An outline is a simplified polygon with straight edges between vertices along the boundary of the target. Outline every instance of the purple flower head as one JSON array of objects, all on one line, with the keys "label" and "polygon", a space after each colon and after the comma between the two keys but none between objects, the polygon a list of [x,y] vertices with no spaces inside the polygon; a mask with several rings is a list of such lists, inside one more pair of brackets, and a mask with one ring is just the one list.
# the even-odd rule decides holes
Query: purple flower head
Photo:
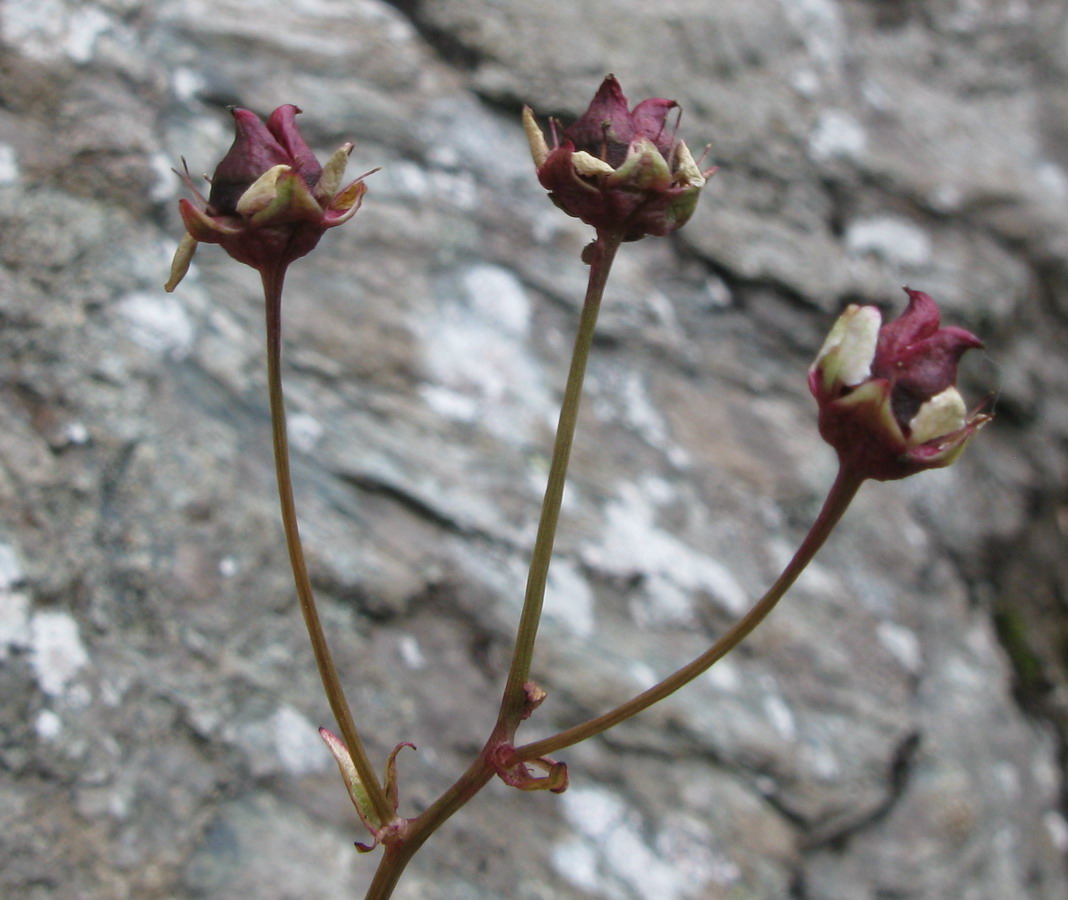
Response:
[{"label": "purple flower head", "polygon": [[819,405],[819,426],[822,437],[836,449],[841,463],[864,477],[882,481],[902,478],[926,469],[947,466],[957,458],[969,440],[991,417],[983,414],[969,415],[956,385],[959,360],[966,350],[984,346],[976,336],[958,327],[941,327],[938,305],[925,293],[906,288],[910,305],[896,321],[885,324],[877,307],[850,305],[836,322],[809,372],[809,386]]},{"label": "purple flower head", "polygon": [[204,199],[187,174],[183,177],[198,201],[179,200],[179,208],[187,231],[176,252],[166,290],[173,290],[184,276],[199,242],[219,244],[234,258],[263,272],[280,271],[315,248],[324,231],[348,221],[359,208],[366,189],[361,176],[342,190],[338,190],[353,144],[344,144],[322,167],[300,134],[294,119],[300,110],[290,103],[277,108],[264,124],[252,111],[232,109],[236,131],[235,141],[214,172],[208,197]]},{"label": "purple flower head", "polygon": [[631,110],[618,82],[612,74],[606,77],[584,115],[557,135],[558,124],[553,122],[554,147],[550,149],[530,107],[523,108],[524,125],[541,184],[549,190],[551,199],[564,211],[603,232],[621,234],[624,240],[636,240],[647,235],[665,235],[685,224],[694,211],[701,188],[716,168],[701,172],[684,142],[679,140],[667,121],[670,111],[677,108],[675,101],[657,98],[644,100]]}]

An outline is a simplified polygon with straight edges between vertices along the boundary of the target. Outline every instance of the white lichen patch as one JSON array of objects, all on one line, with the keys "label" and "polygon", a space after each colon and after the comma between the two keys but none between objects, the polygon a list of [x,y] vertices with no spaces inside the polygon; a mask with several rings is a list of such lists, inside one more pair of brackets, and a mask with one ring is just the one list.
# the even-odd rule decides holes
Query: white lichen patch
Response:
[{"label": "white lichen patch", "polygon": [[769,691],[762,696],[762,708],[767,719],[782,739],[792,741],[797,737],[798,731],[796,719],[790,707],[782,695],[775,691]]},{"label": "white lichen patch", "polygon": [[30,646],[30,599],[26,593],[0,587],[0,660],[6,659],[11,650]]},{"label": "white lichen patch", "polygon": [[1003,759],[995,762],[992,768],[993,782],[998,788],[1006,802],[1013,803],[1021,798],[1023,787],[1020,770],[1016,765],[1009,761]]},{"label": "white lichen patch", "polygon": [[837,72],[842,68],[843,58],[846,47],[846,30],[839,6],[834,0],[780,0],[785,17],[801,36],[809,56],[818,67],[826,71]]},{"label": "white lichen patch", "polygon": [[194,323],[184,307],[175,297],[161,292],[156,293],[136,292],[129,294],[118,303],[118,311],[125,322],[127,333],[133,341],[152,353],[164,354],[174,359],[181,359],[187,356],[194,344],[196,333]]},{"label": "white lichen patch", "polygon": [[479,313],[484,318],[490,319],[508,336],[525,339],[529,330],[531,315],[530,302],[522,285],[513,273],[501,267],[487,264],[471,266],[462,276],[462,281],[471,309]]},{"label": "white lichen patch", "polygon": [[56,0],[35,0],[35,2],[10,2],[3,4],[0,20],[0,33],[5,44],[18,48],[21,53],[40,62],[52,62],[65,57],[77,63],[87,63],[92,59],[98,39],[103,35],[121,30],[120,23],[94,4]]},{"label": "white lichen patch", "polygon": [[17,183],[20,178],[20,172],[16,150],[13,146],[5,143],[0,143],[0,185],[5,185]]},{"label": "white lichen patch", "polygon": [[802,97],[810,100],[816,97],[821,87],[821,81],[819,76],[812,68],[804,67],[791,72],[788,77],[791,87]]},{"label": "white lichen patch", "polygon": [[464,212],[472,212],[478,204],[478,185],[474,177],[469,172],[460,172],[444,171],[435,169],[428,172],[428,181],[430,193],[444,202]]},{"label": "white lichen patch", "polygon": [[16,550],[10,544],[0,543],[0,591],[8,590],[20,584],[24,579],[24,574]]},{"label": "white lichen patch", "polygon": [[46,610],[34,614],[30,621],[30,662],[39,686],[44,693],[53,697],[63,697],[82,668],[88,664],[89,657],[81,639],[77,622],[66,611]]},{"label": "white lichen patch", "polygon": [[234,725],[227,723],[222,726],[227,739],[246,753],[251,771],[258,777],[285,773],[296,777],[328,770],[332,763],[329,752],[319,735],[317,726],[289,704],[281,704],[266,718]]},{"label": "white lichen patch", "polygon": [[1068,174],[1063,167],[1050,160],[1044,160],[1037,165],[1034,172],[1035,181],[1044,194],[1058,202],[1064,202],[1068,197]]},{"label": "white lichen patch", "polygon": [[627,819],[627,809],[623,800],[616,794],[605,789],[597,787],[575,787],[563,795],[563,806],[566,818],[577,831],[587,837],[597,840],[603,840],[616,828]]},{"label": "white lichen patch", "polygon": [[809,136],[808,145],[809,154],[817,161],[824,161],[835,159],[859,160],[865,153],[867,145],[867,135],[861,124],[850,114],[842,110],[828,109],[821,114],[816,125]]},{"label": "white lichen patch", "polygon": [[401,634],[398,638],[398,652],[402,661],[410,670],[417,671],[426,667],[426,660],[418,640],[413,634]]},{"label": "white lichen patch", "polygon": [[174,163],[169,156],[161,152],[149,154],[148,162],[153,172],[155,179],[149,190],[149,198],[157,202],[163,202],[177,195],[181,183],[174,170]]},{"label": "white lichen patch", "polygon": [[688,464],[689,458],[685,450],[672,439],[666,422],[647,390],[645,379],[642,374],[629,367],[614,372],[602,371],[597,393],[592,404],[595,413],[602,421],[619,423],[638,434],[647,444],[662,451],[673,464],[681,468]]},{"label": "white lichen patch", "polygon": [[809,739],[798,748],[798,760],[801,765],[826,782],[834,782],[839,780],[843,773],[843,765],[834,750],[834,745],[821,741],[813,741]]},{"label": "white lichen patch", "polygon": [[652,832],[652,843],[648,841],[649,828],[638,812],[627,805],[619,795],[599,787],[574,787],[561,797],[565,815],[575,834],[552,849],[551,862],[556,871],[577,888],[595,895],[608,898],[654,897],[658,900],[693,900],[709,896],[711,885],[725,887],[738,878],[738,871],[718,858],[710,847],[711,837],[701,824],[687,820]]},{"label": "white lichen patch", "polygon": [[955,655],[948,658],[943,664],[941,673],[949,683],[955,689],[963,696],[980,691],[987,680],[987,674],[982,668],[963,656]]},{"label": "white lichen patch", "polygon": [[319,443],[326,431],[320,421],[308,413],[298,412],[289,416],[287,423],[290,441],[295,449],[305,453],[311,453]]},{"label": "white lichen patch", "polygon": [[53,711],[48,709],[44,709],[39,712],[34,721],[34,728],[35,732],[40,739],[47,741],[55,740],[61,733],[63,726],[62,719]]},{"label": "white lichen patch", "polygon": [[577,637],[586,638],[592,636],[595,627],[593,590],[577,565],[571,560],[560,558],[553,561],[549,571],[544,603],[544,614],[547,619],[560,623]]},{"label": "white lichen patch", "polygon": [[421,335],[430,380],[420,391],[426,404],[444,417],[481,426],[508,443],[525,443],[536,428],[550,420],[554,406],[540,366],[529,348],[530,301],[517,276],[502,267],[479,264],[459,274],[459,297],[444,299],[429,316],[421,317],[414,329]]},{"label": "white lichen patch", "polygon": [[68,445],[75,446],[82,446],[88,443],[91,436],[88,427],[82,422],[76,420],[64,423],[63,430],[63,437]]},{"label": "white lichen patch", "polygon": [[922,653],[919,639],[915,632],[903,626],[891,621],[881,621],[877,627],[876,636],[885,649],[899,662],[906,671],[915,674],[919,672],[922,662]]},{"label": "white lichen patch", "polygon": [[911,266],[921,266],[932,262],[933,253],[930,238],[924,230],[910,222],[891,216],[877,216],[855,221],[848,226],[845,233],[845,242],[849,252],[855,256],[870,254],[877,256],[892,264]]},{"label": "white lichen patch", "polygon": [[603,880],[599,871],[599,855],[596,846],[586,840],[575,838],[566,840],[553,846],[550,858],[553,868],[578,889],[594,895],[615,896],[603,890]]},{"label": "white lichen patch", "polygon": [[704,674],[703,678],[719,690],[732,693],[738,691],[742,685],[741,676],[736,664],[728,657],[718,661]]},{"label": "white lichen patch", "polygon": [[631,678],[638,691],[643,691],[648,689],[657,684],[660,679],[656,671],[652,666],[645,662],[637,660],[630,662],[626,669],[627,673]]},{"label": "white lichen patch", "polygon": [[281,705],[272,716],[270,722],[273,733],[275,751],[282,766],[288,773],[299,776],[328,769],[330,761],[316,727],[309,719],[289,705]]},{"label": "white lichen patch", "polygon": [[475,422],[478,418],[482,407],[474,396],[460,391],[434,384],[425,384],[420,387],[419,393],[426,405],[439,415],[445,418],[461,422]]},{"label": "white lichen patch", "polygon": [[199,93],[207,87],[207,83],[202,74],[195,69],[183,66],[178,66],[171,72],[171,87],[177,98],[185,102],[193,102]]},{"label": "white lichen patch", "polygon": [[1054,810],[1050,810],[1045,813],[1042,821],[1053,846],[1062,854],[1068,853],[1068,822],[1063,815]]},{"label": "white lichen patch", "polygon": [[641,590],[631,599],[630,610],[635,623],[639,628],[676,627],[690,627],[696,622],[695,613],[694,592],[661,573],[655,573],[645,577]]},{"label": "white lichen patch", "polygon": [[24,591],[12,589],[23,581],[23,575],[18,558],[13,548],[6,544],[0,544],[0,660],[5,659],[11,651],[29,646],[31,641],[30,615],[30,598]]},{"label": "white lichen patch", "polygon": [[692,547],[657,524],[658,507],[670,499],[670,486],[658,479],[646,479],[638,483],[621,485],[618,497],[605,507],[603,535],[599,542],[583,547],[583,558],[588,565],[609,574],[626,578],[641,575],[646,581],[645,599],[637,612],[650,623],[693,624],[695,596],[703,592],[734,615],[743,612],[748,606],[748,596],[726,566]]},{"label": "white lichen patch", "polygon": [[413,162],[405,160],[395,160],[381,174],[376,176],[376,181],[382,184],[375,186],[383,196],[420,200],[425,200],[430,190],[429,177],[425,168]]}]

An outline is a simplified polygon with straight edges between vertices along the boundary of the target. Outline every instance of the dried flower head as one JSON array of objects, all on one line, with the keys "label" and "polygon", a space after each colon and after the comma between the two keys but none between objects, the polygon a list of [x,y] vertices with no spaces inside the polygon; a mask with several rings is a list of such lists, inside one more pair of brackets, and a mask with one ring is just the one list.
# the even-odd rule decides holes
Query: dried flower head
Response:
[{"label": "dried flower head", "polygon": [[984,414],[967,414],[965,403],[955,386],[960,358],[966,350],[984,346],[976,336],[959,327],[940,327],[940,313],[934,301],[925,293],[905,288],[910,300],[907,310],[895,321],[885,324],[877,307],[850,305],[836,322],[809,372],[809,386],[819,405],[819,426],[822,437],[836,449],[841,463],[862,477],[883,481],[902,478],[919,471],[950,465],[977,431],[992,417]]},{"label": "dried flower head", "polygon": [[165,290],[172,291],[185,275],[199,241],[220,244],[232,257],[261,271],[283,271],[290,262],[312,251],[326,229],[341,225],[356,213],[365,192],[364,175],[339,190],[352,143],[345,144],[321,167],[294,123],[298,108],[290,104],[278,107],[264,123],[255,114],[243,109],[232,109],[237,133],[233,145],[215,170],[207,199],[197,190],[187,172],[182,176],[198,202],[182,199],[178,205],[187,230],[177,250]]},{"label": "dried flower head", "polygon": [[524,107],[523,120],[539,180],[559,208],[601,231],[620,234],[624,240],[636,240],[648,235],[665,235],[682,226],[692,216],[701,189],[716,168],[701,171],[685,144],[667,124],[668,113],[677,107],[675,101],[657,98],[644,100],[631,111],[617,79],[610,74],[603,82],[584,115],[558,135],[559,123],[551,122],[554,147],[550,149],[530,107]]}]

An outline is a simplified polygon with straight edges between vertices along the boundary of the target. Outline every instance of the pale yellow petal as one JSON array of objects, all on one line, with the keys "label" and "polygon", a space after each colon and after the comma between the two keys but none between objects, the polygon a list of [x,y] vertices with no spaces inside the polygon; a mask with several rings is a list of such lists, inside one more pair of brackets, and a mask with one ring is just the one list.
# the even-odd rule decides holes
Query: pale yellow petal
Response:
[{"label": "pale yellow petal", "polygon": [[882,319],[881,314],[876,307],[851,304],[842,314],[832,328],[818,354],[813,367],[821,370],[825,390],[830,391],[834,385],[852,387],[858,385],[870,377]]},{"label": "pale yellow petal", "polygon": [[909,444],[918,445],[955,433],[964,427],[967,410],[963,398],[955,387],[951,386],[928,400],[923,404],[909,424],[910,431]]},{"label": "pale yellow petal", "polygon": [[666,190],[672,184],[672,174],[667,162],[654,143],[646,138],[639,138],[631,143],[624,161],[611,175],[607,182],[613,185],[624,184],[632,188],[655,191]]},{"label": "pale yellow petal", "polygon": [[291,167],[283,164],[279,164],[267,170],[242,194],[236,205],[236,212],[243,217],[250,217],[261,210],[268,207],[274,202],[277,191],[277,181],[282,173],[292,171]]},{"label": "pale yellow petal", "polygon": [[606,162],[584,151],[579,151],[572,154],[572,163],[574,170],[580,175],[589,176],[612,175],[616,170]]},{"label": "pale yellow petal", "polygon": [[172,292],[182,280],[187,272],[193,258],[198,242],[187,231],[180,241],[177,249],[173,258],[168,280],[164,286],[165,291]]},{"label": "pale yellow petal", "polygon": [[706,179],[697,164],[685,143],[679,140],[676,150],[677,159],[675,177],[678,182],[700,188],[706,183]]},{"label": "pale yellow petal", "polygon": [[353,143],[346,143],[334,153],[323,167],[319,180],[315,188],[314,194],[319,199],[329,199],[335,196],[340,188],[349,157],[353,148]]},{"label": "pale yellow petal", "polygon": [[530,148],[531,154],[536,166],[540,168],[545,162],[550,152],[542,131],[535,119],[534,114],[530,107],[524,106],[522,114],[523,124]]}]

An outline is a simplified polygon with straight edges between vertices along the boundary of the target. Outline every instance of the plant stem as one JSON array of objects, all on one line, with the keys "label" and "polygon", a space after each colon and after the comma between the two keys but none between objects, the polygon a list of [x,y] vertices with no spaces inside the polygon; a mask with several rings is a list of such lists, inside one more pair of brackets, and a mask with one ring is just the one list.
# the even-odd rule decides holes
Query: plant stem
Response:
[{"label": "plant stem", "polygon": [[464,774],[420,815],[408,821],[404,839],[388,845],[364,900],[388,900],[406,866],[420,846],[450,817],[478,793],[496,773],[493,754],[502,742],[510,741],[528,708],[526,690],[541,613],[568,465],[577,419],[585,373],[601,301],[614,257],[621,242],[620,235],[599,234],[588,249],[589,279],[563,399],[541,514],[529,571],[523,608],[497,723],[486,744]]},{"label": "plant stem", "polygon": [[601,301],[614,258],[621,242],[621,235],[599,232],[595,242],[588,248],[590,269],[588,283],[564,394],[543,503],[529,571],[524,602],[497,725],[509,739],[527,709],[525,685],[529,679],[535,641],[541,618],[549,565],[551,560],[586,369]]},{"label": "plant stem", "polygon": [[325,692],[344,742],[352,757],[355,767],[381,822],[389,822],[395,815],[371,765],[354,723],[319,617],[300,539],[291,478],[284,398],[281,376],[281,301],[285,272],[284,266],[261,273],[266,303],[266,330],[268,385],[272,425],[273,448],[283,527],[300,607]]},{"label": "plant stem", "polygon": [[465,805],[490,781],[496,771],[490,761],[490,752],[497,740],[491,737],[483,749],[460,778],[429,807],[419,816],[409,820],[404,840],[387,845],[364,900],[388,900],[408,863],[422,845],[448,818]]},{"label": "plant stem", "polygon": [[550,755],[608,729],[633,716],[665,698],[704,672],[747,637],[772,610],[820,549],[845,512],[864,479],[847,469],[841,467],[816,520],[792,559],[769,590],[747,613],[704,653],[656,685],[605,714],[545,739],[515,748],[511,759],[518,762]]}]

